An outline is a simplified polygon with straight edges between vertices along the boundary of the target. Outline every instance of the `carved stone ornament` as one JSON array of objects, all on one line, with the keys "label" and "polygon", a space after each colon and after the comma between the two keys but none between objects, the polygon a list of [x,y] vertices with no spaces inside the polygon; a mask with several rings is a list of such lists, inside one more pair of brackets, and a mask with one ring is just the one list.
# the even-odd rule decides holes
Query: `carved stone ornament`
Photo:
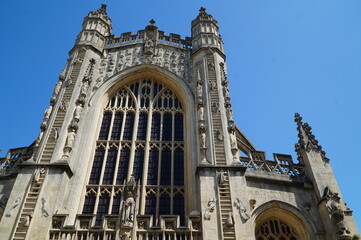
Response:
[{"label": "carved stone ornament", "polygon": [[233,227],[234,225],[233,213],[231,212],[229,212],[227,217],[226,222],[225,222],[228,227]]},{"label": "carved stone ornament", "polygon": [[24,218],[20,221],[21,226],[26,227],[28,227],[30,224],[31,220],[33,216],[33,212],[29,213],[31,214],[26,214]]},{"label": "carved stone ornament", "polygon": [[67,136],[65,144],[63,151],[64,153],[63,157],[69,157],[70,152],[72,151],[74,142],[75,140],[76,134],[75,129],[71,128],[68,133]]},{"label": "carved stone ornament", "polygon": [[68,100],[65,100],[61,101],[61,103],[59,107],[59,110],[65,112],[66,112],[69,105],[69,101]]},{"label": "carved stone ornament", "polygon": [[212,102],[211,105],[212,113],[217,114],[219,113],[219,104],[215,102]]},{"label": "carved stone ornament", "polygon": [[22,201],[22,197],[18,197],[10,206],[8,210],[5,215],[7,217],[11,217],[12,215],[13,210],[18,207],[21,203]]},{"label": "carved stone ornament", "polygon": [[341,199],[338,195],[338,193],[334,193],[328,188],[330,187],[326,187],[322,198],[321,201],[326,201],[326,206],[330,216],[332,222],[335,227],[335,231],[338,239],[341,240],[349,240],[353,239],[348,228],[345,223],[344,218],[344,212],[341,207],[340,204],[340,199]]},{"label": "carved stone ornament", "polygon": [[198,120],[200,121],[204,121],[204,108],[203,101],[200,101],[198,104]]},{"label": "carved stone ornament", "polygon": [[202,83],[199,79],[197,82],[197,97],[202,97],[202,93],[203,95],[202,90]]},{"label": "carved stone ornament", "polygon": [[250,217],[247,212],[247,210],[243,204],[240,198],[236,198],[236,200],[234,202],[234,206],[237,207],[238,210],[241,217],[243,221],[247,221]]},{"label": "carved stone ornament", "polygon": [[204,220],[210,220],[211,218],[211,213],[215,210],[216,204],[216,200],[218,199],[210,197],[208,201],[207,206],[204,213]]},{"label": "carved stone ornament", "polygon": [[219,186],[220,185],[224,184],[225,180],[225,172],[223,171],[221,171],[217,173],[217,178]]},{"label": "carved stone ornament", "polygon": [[60,128],[52,128],[50,132],[50,136],[49,136],[51,140],[57,141],[56,140],[58,139],[59,135]]},{"label": "carved stone ornament", "polygon": [[154,55],[155,48],[153,40],[152,40],[148,38],[146,38],[144,42],[144,54],[147,55]]},{"label": "carved stone ornament", "polygon": [[137,186],[135,180],[134,175],[132,174],[125,187],[125,195],[126,199],[123,204],[122,213],[122,225],[128,227],[133,227],[135,214],[135,199],[137,196]]},{"label": "carved stone ornament", "polygon": [[219,141],[223,141],[224,140],[223,133],[221,130],[216,130],[216,139]]},{"label": "carved stone ornament", "polygon": [[73,116],[73,120],[77,122],[79,122],[83,108],[83,103],[81,102],[77,102],[77,104],[74,111]]},{"label": "carved stone ornament", "polygon": [[44,197],[42,197],[41,200],[41,216],[44,217],[48,217],[50,216],[49,212],[48,203],[48,197],[46,196]]}]

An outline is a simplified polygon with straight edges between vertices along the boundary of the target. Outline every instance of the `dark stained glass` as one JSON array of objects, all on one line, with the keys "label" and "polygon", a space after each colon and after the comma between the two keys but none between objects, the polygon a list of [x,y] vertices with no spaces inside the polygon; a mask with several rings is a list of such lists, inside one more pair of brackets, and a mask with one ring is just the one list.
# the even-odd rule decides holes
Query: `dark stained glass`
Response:
[{"label": "dark stained glass", "polygon": [[146,140],[147,124],[148,118],[148,114],[144,112],[140,113],[139,116],[138,128],[137,135],[137,140]]},{"label": "dark stained glass", "polygon": [[95,224],[97,226],[101,225],[101,224],[103,220],[104,215],[108,213],[110,199],[109,195],[101,195],[99,199],[98,207],[96,215],[96,219]]},{"label": "dark stained glass", "polygon": [[157,185],[158,169],[158,163],[159,153],[158,149],[151,149],[149,153],[148,173],[147,178],[147,185]]},{"label": "dark stained glass", "polygon": [[172,139],[172,114],[168,112],[163,115],[163,133],[162,140],[165,141],[171,141]]},{"label": "dark stained glass", "polygon": [[99,184],[100,177],[103,161],[105,152],[104,148],[100,147],[97,149],[96,150],[93,163],[92,170],[90,175],[89,184]]},{"label": "dark stained glass", "polygon": [[110,123],[112,115],[110,112],[105,112],[103,116],[102,124],[101,127],[99,135],[99,140],[107,140],[110,126]]},{"label": "dark stained glass", "polygon": [[128,167],[129,163],[130,151],[130,149],[126,147],[122,149],[121,150],[119,160],[118,170],[117,175],[116,184],[118,185],[122,185],[127,175]]},{"label": "dark stained glass", "polygon": [[183,149],[179,148],[177,148],[174,152],[174,185],[179,185],[177,186],[184,185],[184,154]]},{"label": "dark stained glass", "polygon": [[166,148],[162,150],[161,159],[161,170],[160,181],[160,185],[170,185],[171,183],[171,152],[169,148]]},{"label": "dark stained glass", "polygon": [[111,147],[108,152],[107,159],[104,171],[103,182],[103,184],[108,185],[112,184],[113,182],[114,173],[115,169],[117,153],[117,149],[115,147]]},{"label": "dark stained glass", "polygon": [[134,161],[133,172],[135,180],[138,181],[138,179],[142,179],[143,168],[144,160],[144,149],[142,148],[137,148],[135,152]]},{"label": "dark stained glass", "polygon": [[126,117],[124,129],[123,136],[123,140],[131,140],[132,138],[133,131],[134,125],[134,112],[130,111],[128,111],[126,115]]},{"label": "dark stained glass", "polygon": [[120,139],[120,135],[122,126],[123,118],[123,113],[121,112],[116,112],[114,116],[112,132],[111,136],[111,140],[118,140]]},{"label": "dark stained glass", "polygon": [[160,113],[156,112],[154,112],[152,118],[151,135],[151,140],[154,141],[159,141],[160,139],[160,126],[161,120],[160,122],[161,117]]},{"label": "dark stained glass", "polygon": [[95,205],[96,197],[94,193],[92,192],[88,194],[85,198],[84,204],[83,207],[83,212],[81,213],[86,214],[93,214],[94,209]]},{"label": "dark stained glass", "polygon": [[177,113],[175,114],[174,135],[175,133],[174,140],[177,141],[183,141],[183,131],[184,133],[183,126],[183,114],[179,113]]}]

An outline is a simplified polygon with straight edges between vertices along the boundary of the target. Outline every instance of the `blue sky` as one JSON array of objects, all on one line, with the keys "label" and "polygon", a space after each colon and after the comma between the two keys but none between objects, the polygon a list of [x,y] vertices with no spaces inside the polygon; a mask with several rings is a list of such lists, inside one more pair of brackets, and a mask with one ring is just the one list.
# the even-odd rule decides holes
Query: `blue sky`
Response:
[{"label": "blue sky", "polygon": [[[360,189],[361,179],[360,169],[361,129],[360,125],[361,111],[361,13],[361,1],[357,0],[338,1],[330,0],[306,0],[302,1],[282,0],[253,0],[231,1],[200,0],[168,1],[124,1],[108,0],[108,14],[113,22],[113,34],[119,35],[123,32],[136,31],[144,28],[153,17],[159,29],[166,32],[190,36],[190,22],[197,14],[201,5],[218,20],[225,47],[231,96],[236,123],[256,146],[259,150],[266,151],[268,158],[272,160],[272,153],[292,154],[295,160],[294,145],[297,141],[297,134],[293,116],[298,111],[313,128],[313,132],[329,158],[344,198],[354,213],[357,223],[361,224],[361,193]],[[1,56],[0,132],[0,156],[4,156],[9,148],[28,146],[37,136],[44,111],[48,106],[52,91],[81,27],[82,19],[89,11],[98,9],[102,2],[85,0],[69,1],[29,1],[0,1],[2,32],[0,40]]]}]

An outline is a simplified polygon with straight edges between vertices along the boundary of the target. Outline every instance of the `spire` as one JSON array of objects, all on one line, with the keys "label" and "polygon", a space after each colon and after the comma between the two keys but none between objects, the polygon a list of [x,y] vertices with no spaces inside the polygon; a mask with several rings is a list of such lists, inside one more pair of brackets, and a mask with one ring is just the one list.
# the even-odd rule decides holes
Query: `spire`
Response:
[{"label": "spire", "polygon": [[106,4],[102,4],[101,7],[96,11],[101,14],[107,15],[106,9],[107,5]]},{"label": "spire", "polygon": [[323,160],[328,164],[329,160],[326,156],[326,152],[322,150],[322,147],[318,142],[313,134],[311,130],[312,130],[311,126],[307,123],[303,123],[302,120],[303,119],[299,113],[295,113],[295,121],[297,125],[298,134],[299,140],[297,144],[295,145],[295,149],[298,155],[300,160],[301,155],[301,151],[304,150],[308,152],[312,151],[320,153]]}]

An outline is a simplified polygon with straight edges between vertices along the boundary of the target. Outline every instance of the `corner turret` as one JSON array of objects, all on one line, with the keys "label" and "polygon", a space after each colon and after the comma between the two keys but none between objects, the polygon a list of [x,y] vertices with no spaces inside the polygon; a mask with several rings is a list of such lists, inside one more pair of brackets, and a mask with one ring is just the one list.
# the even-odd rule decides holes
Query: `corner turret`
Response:
[{"label": "corner turret", "polygon": [[75,44],[76,46],[87,45],[91,46],[97,49],[97,50],[102,51],[104,47],[107,37],[110,36],[112,28],[111,23],[111,19],[107,15],[106,8],[107,4],[102,4],[100,9],[96,11],[91,11],[84,19],[82,26],[82,30],[78,36]]},{"label": "corner turret", "polygon": [[199,15],[192,22],[192,39],[193,53],[197,52],[200,48],[212,48],[220,50],[223,54],[223,43],[220,34],[218,33],[219,29],[217,20],[213,18],[213,16],[207,13],[205,8],[201,7],[199,11]]}]

